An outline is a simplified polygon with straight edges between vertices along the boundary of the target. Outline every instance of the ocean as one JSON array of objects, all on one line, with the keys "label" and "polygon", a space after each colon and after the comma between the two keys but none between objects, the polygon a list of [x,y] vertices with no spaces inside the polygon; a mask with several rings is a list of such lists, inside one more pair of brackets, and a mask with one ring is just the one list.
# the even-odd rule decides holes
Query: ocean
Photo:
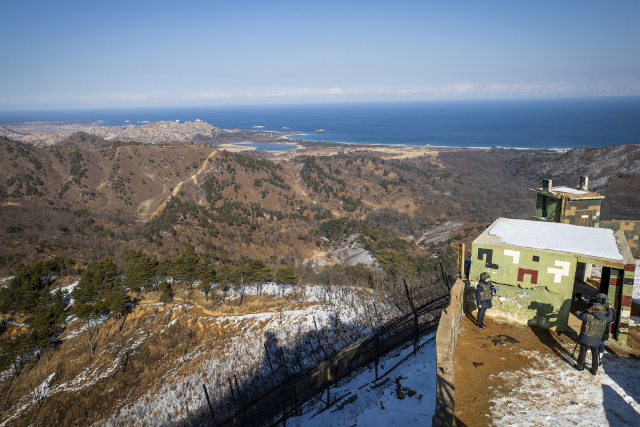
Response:
[{"label": "ocean", "polygon": [[592,98],[408,102],[280,105],[186,107],[19,111],[0,111],[0,123],[31,121],[100,120],[104,126],[136,125],[163,120],[184,122],[199,119],[220,128],[250,128],[271,131],[301,131],[301,135],[294,137],[303,140],[368,144],[399,144],[425,146],[540,148],[546,149],[585,146],[595,147],[611,145],[640,143],[640,97],[601,97]]}]

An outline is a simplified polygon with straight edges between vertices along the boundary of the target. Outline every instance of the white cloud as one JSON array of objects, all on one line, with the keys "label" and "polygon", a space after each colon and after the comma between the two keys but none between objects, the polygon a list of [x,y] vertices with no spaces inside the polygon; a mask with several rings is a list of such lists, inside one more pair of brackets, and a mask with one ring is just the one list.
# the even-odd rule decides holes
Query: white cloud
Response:
[{"label": "white cloud", "polygon": [[336,87],[331,88],[327,93],[334,95],[337,94],[342,94],[344,93],[341,88],[336,86]]}]

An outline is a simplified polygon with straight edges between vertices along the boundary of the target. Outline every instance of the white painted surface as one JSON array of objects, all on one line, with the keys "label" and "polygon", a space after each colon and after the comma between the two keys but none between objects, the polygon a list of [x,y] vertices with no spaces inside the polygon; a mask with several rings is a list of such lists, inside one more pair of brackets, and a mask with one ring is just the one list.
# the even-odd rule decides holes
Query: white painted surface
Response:
[{"label": "white painted surface", "polygon": [[502,243],[515,246],[546,250],[553,250],[615,260],[624,260],[620,253],[612,230],[599,228],[584,227],[566,224],[510,219],[500,219],[488,233],[492,235],[497,236]]},{"label": "white painted surface", "polygon": [[552,187],[551,190],[553,192],[560,192],[569,194],[580,195],[584,195],[589,194],[585,191],[579,190],[567,187]]},{"label": "white painted surface", "polygon": [[562,277],[568,275],[570,268],[570,262],[555,260],[555,265],[561,268],[554,268],[548,267],[547,272],[554,275],[554,283],[561,283]]},{"label": "white painted surface", "polygon": [[504,255],[509,256],[511,256],[513,259],[513,264],[519,264],[520,253],[519,251],[509,250],[504,250]]}]

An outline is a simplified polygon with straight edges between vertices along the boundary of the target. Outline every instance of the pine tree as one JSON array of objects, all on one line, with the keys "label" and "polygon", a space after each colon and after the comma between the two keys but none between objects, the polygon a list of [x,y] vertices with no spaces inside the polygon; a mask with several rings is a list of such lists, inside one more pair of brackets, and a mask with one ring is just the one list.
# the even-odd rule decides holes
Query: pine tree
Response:
[{"label": "pine tree", "polygon": [[272,276],[271,268],[261,260],[256,259],[251,262],[249,266],[248,277],[249,280],[257,285],[258,296],[261,295],[262,286],[264,282],[271,280]]},{"label": "pine tree", "polygon": [[248,281],[251,281],[255,283],[261,284],[267,281],[271,281],[272,275],[271,268],[265,263],[258,259],[254,259],[249,266],[249,274]]},{"label": "pine tree", "polygon": [[73,309],[78,316],[82,318],[86,318],[95,314],[101,314],[109,312],[113,314],[118,313],[124,310],[125,306],[130,300],[129,296],[125,294],[117,266],[110,257],[105,260],[93,263],[88,268],[82,275],[79,283],[72,292],[72,296],[76,302]]},{"label": "pine tree", "polygon": [[178,256],[173,261],[169,270],[169,274],[175,279],[182,281],[187,282],[191,285],[196,280],[197,280],[201,272],[202,266],[202,261],[192,245],[185,244],[183,249]]},{"label": "pine tree", "polygon": [[172,300],[172,291],[171,287],[167,281],[168,280],[162,280],[159,285],[159,301],[162,302],[168,302]]},{"label": "pine tree", "polygon": [[221,287],[226,289],[233,280],[234,276],[234,271],[233,267],[227,264],[222,264],[219,270],[217,275],[217,279],[220,283]]},{"label": "pine tree", "polygon": [[61,292],[57,292],[53,295],[46,289],[40,296],[38,303],[38,308],[32,317],[27,320],[27,323],[31,325],[30,340],[34,346],[44,346],[51,343],[48,337],[55,332],[55,327],[63,324],[65,320],[66,316],[64,309],[64,305]]},{"label": "pine tree", "polygon": [[217,280],[217,276],[215,268],[215,264],[212,262],[207,263],[209,264],[204,265],[201,271],[200,278],[200,283],[198,288],[205,293],[206,300],[208,300],[208,293],[212,284],[214,284]]},{"label": "pine tree", "polygon": [[283,284],[298,284],[298,277],[296,277],[296,271],[294,267],[281,267],[276,273],[276,281]]},{"label": "pine tree", "polygon": [[125,284],[133,290],[138,291],[143,287],[154,285],[154,279],[159,263],[156,259],[154,259],[139,251],[132,250],[124,257],[125,265]]},{"label": "pine tree", "polygon": [[21,264],[16,267],[16,274],[7,287],[0,290],[0,311],[4,313],[15,312],[29,316],[23,321],[31,326],[29,332],[0,340],[0,370],[4,370],[13,364],[17,371],[18,367],[15,363],[18,357],[38,347],[42,347],[51,344],[50,337],[66,319],[61,292],[56,292],[52,295],[49,288],[49,280],[43,280],[43,276],[51,271],[59,271],[61,267],[74,265],[73,261],[57,256],[48,261],[40,261],[29,265]]}]

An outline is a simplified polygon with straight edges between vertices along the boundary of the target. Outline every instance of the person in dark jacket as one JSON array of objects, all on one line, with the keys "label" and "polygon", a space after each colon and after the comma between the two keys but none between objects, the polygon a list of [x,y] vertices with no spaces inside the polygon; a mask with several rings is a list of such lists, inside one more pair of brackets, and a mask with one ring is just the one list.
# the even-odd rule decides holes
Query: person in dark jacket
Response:
[{"label": "person in dark jacket", "polygon": [[[611,319],[606,325],[604,334],[601,340],[599,348],[599,365],[603,364],[602,363],[602,359],[604,354],[605,343],[610,337],[610,324],[614,322],[616,318],[616,313],[611,304],[608,304],[607,316],[611,315]],[[601,293],[597,296],[606,303],[607,299],[607,295]]]},{"label": "person in dark jacket", "polygon": [[583,321],[579,338],[580,348],[580,353],[575,367],[579,371],[583,371],[586,355],[587,348],[591,350],[592,360],[590,373],[596,376],[598,368],[598,348],[606,329],[607,323],[611,322],[613,318],[613,311],[610,307],[608,310],[600,303],[596,303],[586,312],[578,312],[577,317]]},{"label": "person in dark jacket", "polygon": [[478,306],[477,323],[479,328],[483,329],[487,328],[484,324],[484,316],[487,309],[492,307],[491,298],[496,295],[496,290],[492,283],[488,281],[490,277],[489,273],[485,272],[480,274],[480,280],[476,288],[476,301]]}]

